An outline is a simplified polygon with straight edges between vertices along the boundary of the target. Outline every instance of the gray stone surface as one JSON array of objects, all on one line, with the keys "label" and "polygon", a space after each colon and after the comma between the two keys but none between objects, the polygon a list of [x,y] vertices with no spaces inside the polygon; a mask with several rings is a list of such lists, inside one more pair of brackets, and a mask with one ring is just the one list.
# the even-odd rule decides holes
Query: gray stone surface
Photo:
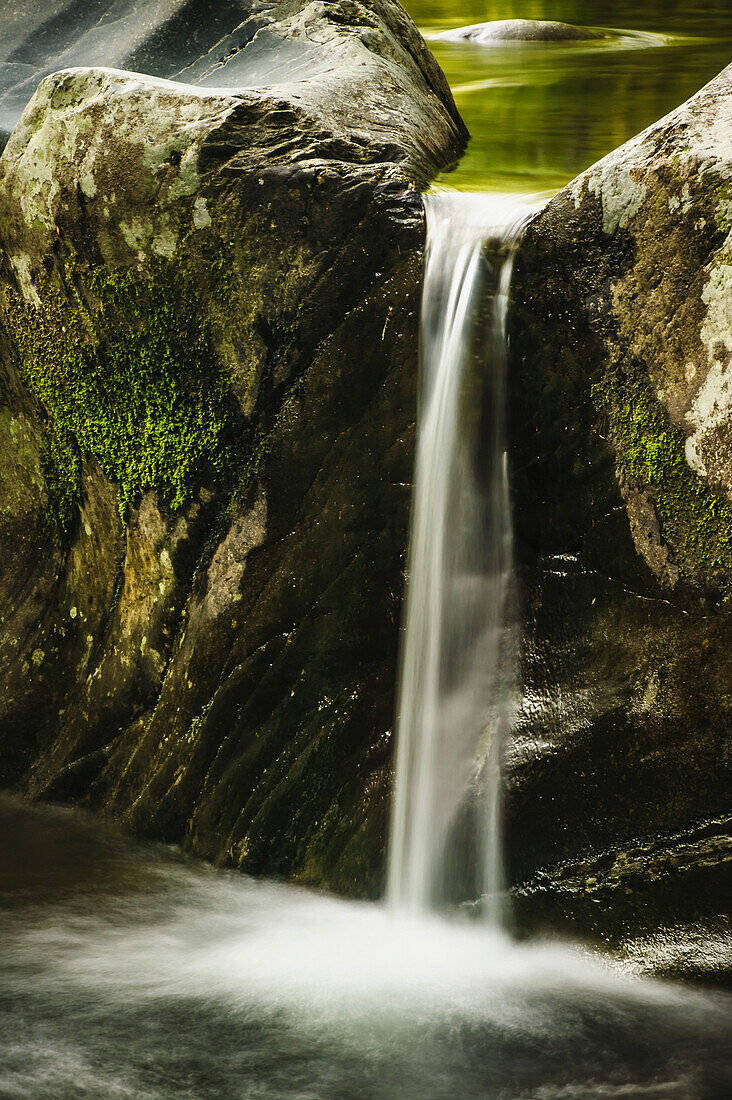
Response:
[{"label": "gray stone surface", "polygon": [[583,27],[555,21],[520,19],[508,19],[475,24],[446,31],[434,37],[450,41],[467,41],[479,44],[488,44],[506,42],[563,42],[599,40],[603,38],[602,33]]},{"label": "gray stone surface", "polygon": [[[463,132],[444,77],[400,4],[381,0],[366,5],[354,0],[311,0],[140,0],[35,0],[29,12],[27,4],[9,0],[0,11],[0,142],[5,140],[43,77],[71,67],[110,67],[212,88],[283,88],[283,93],[335,118],[342,102],[340,122],[351,128],[364,127],[371,140],[381,124],[397,144],[413,145],[418,132],[420,142],[439,150],[443,134],[435,116],[398,123],[397,104],[405,106],[414,76],[448,107],[456,127]],[[409,99],[413,110],[418,100]]]},{"label": "gray stone surface", "polygon": [[[730,880],[729,845],[716,840],[711,855],[707,829],[728,832],[732,757],[732,567],[730,337],[730,197],[732,193],[732,74],[730,67],[687,103],[594,166],[556,196],[530,225],[517,258],[511,328],[516,519],[524,615],[523,671],[524,697],[510,765],[509,828],[516,879],[542,872],[529,893],[535,904],[552,896],[554,918],[576,914],[603,933],[673,921],[716,921],[723,903],[720,884]],[[564,890],[562,865],[579,860],[602,889]],[[595,870],[637,847],[634,874],[610,876]],[[683,859],[666,857],[677,837],[685,837]]]}]

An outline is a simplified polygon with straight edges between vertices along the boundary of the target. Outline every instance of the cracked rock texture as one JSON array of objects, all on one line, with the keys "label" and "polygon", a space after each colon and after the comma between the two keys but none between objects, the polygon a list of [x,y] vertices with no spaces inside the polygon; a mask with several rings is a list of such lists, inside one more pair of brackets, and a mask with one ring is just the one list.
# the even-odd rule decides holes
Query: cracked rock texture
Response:
[{"label": "cracked rock texture", "polygon": [[[730,844],[698,842],[710,821],[724,834],[729,822],[732,757],[732,280],[732,66],[684,105],[587,171],[551,201],[529,226],[517,258],[511,331],[514,495],[525,626],[522,662],[524,697],[510,763],[508,828],[515,880],[532,879],[531,900],[580,923],[607,931],[613,911],[627,928],[660,919],[649,895],[676,899],[664,918],[716,919],[730,875]],[[638,853],[633,875],[586,874],[604,887],[583,890],[581,906],[550,867],[605,860],[633,847]],[[664,837],[691,836],[682,862],[660,856]]]},{"label": "cracked rock texture", "polygon": [[[349,893],[378,890],[383,852],[399,611],[412,459],[419,297],[424,229],[419,187],[458,158],[466,137],[442,74],[400,6],[392,2],[148,4],[142,25],[139,3],[68,4],[29,36],[7,63],[42,71],[49,58],[133,65],[198,82],[194,85],[102,67],[65,69],[41,81],[0,158],[0,781],[35,797],[74,801],[118,819],[139,834],[179,842],[201,856],[248,871],[295,876]],[[115,54],[99,57],[99,29]]]},{"label": "cracked rock texture", "polygon": [[[365,125],[364,142],[373,142],[380,128],[396,154],[401,140],[414,152],[416,130],[420,128],[442,161],[444,132],[438,120],[439,107],[424,120],[425,101],[418,105],[410,86],[416,77],[423,93],[426,85],[448,111],[457,130],[465,136],[444,77],[403,8],[394,0],[313,0],[309,4],[299,0],[32,0],[4,0],[0,13],[0,145],[5,142],[42,78],[62,69],[81,66],[111,67],[206,87],[244,89],[288,85],[296,100],[309,102],[351,130]],[[410,109],[402,114],[395,108],[399,102]]]}]

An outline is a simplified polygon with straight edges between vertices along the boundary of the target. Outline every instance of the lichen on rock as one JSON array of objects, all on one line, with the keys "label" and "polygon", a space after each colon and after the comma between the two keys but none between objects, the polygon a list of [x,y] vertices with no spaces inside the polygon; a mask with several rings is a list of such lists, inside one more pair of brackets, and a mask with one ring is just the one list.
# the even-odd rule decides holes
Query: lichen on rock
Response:
[{"label": "lichen on rock", "polygon": [[[728,368],[732,345],[728,297],[728,225],[719,213],[732,186],[732,161],[724,154],[729,143],[712,144],[710,135],[732,124],[732,74],[727,69],[693,99],[588,170],[547,206],[529,229],[527,241],[545,242],[553,234],[559,243],[550,245],[563,269],[566,313],[583,312],[576,328],[589,332],[598,349],[591,351],[587,414],[614,447],[618,476],[630,513],[643,496],[645,509],[654,510],[663,553],[640,535],[638,549],[667,587],[691,587],[723,597],[732,591],[732,462]],[[631,519],[635,533],[643,526]]]}]

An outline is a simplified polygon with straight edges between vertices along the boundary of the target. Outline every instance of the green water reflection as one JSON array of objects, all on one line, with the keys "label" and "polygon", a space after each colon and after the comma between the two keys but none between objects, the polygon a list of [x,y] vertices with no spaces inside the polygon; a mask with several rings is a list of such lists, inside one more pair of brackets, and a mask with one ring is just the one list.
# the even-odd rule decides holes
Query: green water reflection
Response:
[{"label": "green water reflection", "polygon": [[580,171],[685,100],[732,60],[732,0],[650,0],[603,2],[587,0],[406,0],[405,7],[427,36],[453,27],[504,18],[554,19],[587,26],[629,31],[601,43],[478,45],[429,41],[451,84],[458,106],[473,136],[470,146],[458,169],[445,182],[462,189],[541,191],[559,188]]}]

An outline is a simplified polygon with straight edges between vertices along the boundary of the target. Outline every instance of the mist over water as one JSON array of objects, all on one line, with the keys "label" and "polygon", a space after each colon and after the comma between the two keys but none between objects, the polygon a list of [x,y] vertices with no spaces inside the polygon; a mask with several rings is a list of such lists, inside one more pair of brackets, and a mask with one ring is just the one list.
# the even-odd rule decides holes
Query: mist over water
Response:
[{"label": "mist over water", "polygon": [[476,921],[397,915],[387,907],[320,897],[307,891],[189,866],[162,848],[133,846],[72,812],[22,807],[0,799],[0,828],[12,838],[14,857],[0,860],[0,1097],[33,1100],[171,1099],[433,1100],[504,1098],[645,1097],[722,1098],[731,1083],[726,1055],[732,1036],[729,996],[628,977],[578,949],[550,944],[519,945]]}]

